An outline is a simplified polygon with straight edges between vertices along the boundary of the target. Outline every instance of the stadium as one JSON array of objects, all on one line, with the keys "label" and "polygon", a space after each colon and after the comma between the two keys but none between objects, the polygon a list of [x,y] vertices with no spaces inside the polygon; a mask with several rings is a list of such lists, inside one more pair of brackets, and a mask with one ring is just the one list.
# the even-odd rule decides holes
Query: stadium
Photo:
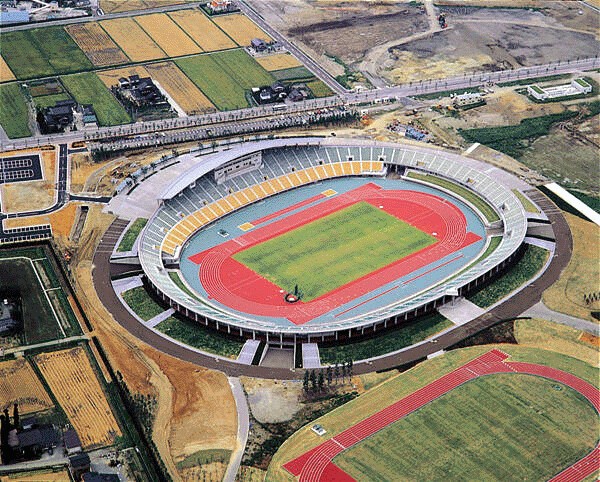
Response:
[{"label": "stadium", "polygon": [[511,190],[509,175],[489,177],[475,160],[426,147],[358,140],[308,137],[276,139],[244,143],[199,160],[157,196],[159,204],[138,240],[138,256],[149,285],[172,308],[202,325],[240,337],[264,340],[273,345],[354,339],[394,326],[429,312],[484,283],[519,256],[527,228],[527,217],[519,200]]}]

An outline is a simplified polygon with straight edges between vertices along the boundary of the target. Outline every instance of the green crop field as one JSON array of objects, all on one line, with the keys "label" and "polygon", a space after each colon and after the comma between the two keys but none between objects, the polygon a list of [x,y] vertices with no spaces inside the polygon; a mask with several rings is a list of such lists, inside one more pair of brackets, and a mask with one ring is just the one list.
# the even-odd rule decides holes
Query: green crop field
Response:
[{"label": "green crop field", "polygon": [[262,276],[289,292],[294,292],[296,284],[302,293],[302,300],[309,301],[434,243],[436,239],[389,214],[365,202],[360,202],[257,245],[237,253],[234,258]]},{"label": "green crop field", "polygon": [[313,94],[313,96],[319,98],[323,97],[327,97],[333,95],[333,91],[322,81],[318,79],[313,80],[307,83],[307,87],[310,89]]},{"label": "green crop field", "polygon": [[[23,332],[23,342],[28,345],[52,340],[63,336],[51,306],[44,294],[44,288],[36,276],[36,272],[30,260],[25,258],[14,258],[12,259],[0,259],[0,292],[7,296],[20,296],[22,305],[22,313],[24,325]],[[16,277],[15,273],[20,273]]]},{"label": "green crop field", "polygon": [[28,109],[25,98],[17,82],[10,84],[4,84],[0,85],[0,124],[9,138],[14,138],[27,137],[31,135],[29,124]]},{"label": "green crop field", "polygon": [[210,55],[223,70],[243,88],[247,90],[253,87],[258,87],[272,84],[275,78],[242,49],[219,52]]},{"label": "green crop field", "polygon": [[60,93],[58,94],[54,94],[37,97],[34,97],[33,100],[36,107],[42,109],[47,107],[54,106],[58,101],[69,100],[70,96],[65,93]]},{"label": "green crop field", "polygon": [[203,92],[219,110],[230,110],[249,107],[245,92],[252,88],[272,83],[275,79],[242,49],[206,55],[200,55],[179,59],[175,61],[180,68]]},{"label": "green crop field", "polygon": [[111,126],[123,124],[131,122],[131,119],[123,107],[102,82],[95,73],[84,73],[60,77],[64,86],[75,100],[80,104],[92,104],[96,114],[98,121],[101,126]]},{"label": "green crop field", "polygon": [[62,27],[49,27],[45,28],[3,33],[2,38],[2,55],[15,75],[19,80],[46,76],[54,74],[60,74],[76,72],[92,69],[94,67],[83,52],[65,31]]},{"label": "green crop field", "polygon": [[546,480],[590,452],[597,442],[597,418],[594,408],[577,392],[556,382],[527,375],[501,374],[477,379],[457,388],[344,452],[333,460],[336,464],[357,480],[433,480],[450,479],[473,480],[505,480],[517,478],[521,480]]}]

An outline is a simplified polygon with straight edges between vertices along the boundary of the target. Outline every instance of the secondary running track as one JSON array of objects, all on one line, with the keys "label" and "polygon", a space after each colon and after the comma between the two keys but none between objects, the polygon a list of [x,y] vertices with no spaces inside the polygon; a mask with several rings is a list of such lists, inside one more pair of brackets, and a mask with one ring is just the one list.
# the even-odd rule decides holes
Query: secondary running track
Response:
[{"label": "secondary running track", "polygon": [[[500,350],[494,349],[484,354],[360,422],[341,433],[282,466],[302,482],[350,482],[355,480],[332,462],[333,458],[348,448],[358,443],[394,422],[402,418],[466,382],[481,376],[502,373],[518,373],[539,376],[556,381],[568,386],[581,394],[600,412],[600,391],[589,383],[569,373],[553,368],[536,364],[521,362],[507,362],[508,355]],[[600,469],[600,443],[585,457],[552,478],[550,482],[579,482]]]}]

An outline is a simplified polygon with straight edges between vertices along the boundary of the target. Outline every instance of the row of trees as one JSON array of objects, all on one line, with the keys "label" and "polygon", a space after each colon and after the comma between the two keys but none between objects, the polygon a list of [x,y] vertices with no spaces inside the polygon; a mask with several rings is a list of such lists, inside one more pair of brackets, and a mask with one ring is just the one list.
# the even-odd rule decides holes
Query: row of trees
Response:
[{"label": "row of trees", "polygon": [[337,385],[341,376],[343,384],[346,382],[346,377],[349,382],[353,374],[353,362],[351,360],[341,364],[337,363],[333,366],[327,366],[326,369],[312,370],[306,370],[304,373],[303,384],[303,388],[306,393],[311,392],[315,393],[322,392],[326,382],[329,389],[333,381]]},{"label": "row of trees", "polygon": [[12,424],[10,417],[8,408],[4,408],[4,413],[0,417],[0,459],[3,464],[9,464],[13,458],[13,453],[10,442],[15,442],[10,440],[11,438],[11,432],[16,433],[16,431],[20,429],[20,420],[18,406],[15,402],[13,410],[13,419]]}]

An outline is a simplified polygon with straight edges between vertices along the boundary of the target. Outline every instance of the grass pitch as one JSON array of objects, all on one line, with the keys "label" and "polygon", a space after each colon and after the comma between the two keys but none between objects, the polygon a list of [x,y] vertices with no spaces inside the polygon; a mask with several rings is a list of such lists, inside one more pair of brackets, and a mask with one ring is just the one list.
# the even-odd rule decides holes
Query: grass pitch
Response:
[{"label": "grass pitch", "polygon": [[426,247],[434,243],[436,239],[366,202],[360,202],[257,245],[237,253],[234,258],[265,278],[289,292],[293,292],[297,284],[302,294],[302,300],[309,301]]},{"label": "grass pitch", "polygon": [[595,410],[582,396],[567,387],[550,380],[519,374],[502,374],[476,379],[454,390],[379,432],[336,457],[333,461],[357,480],[433,480],[448,479],[481,480],[504,480],[516,477],[525,480],[545,480],[586,455],[597,442],[597,427]]}]

